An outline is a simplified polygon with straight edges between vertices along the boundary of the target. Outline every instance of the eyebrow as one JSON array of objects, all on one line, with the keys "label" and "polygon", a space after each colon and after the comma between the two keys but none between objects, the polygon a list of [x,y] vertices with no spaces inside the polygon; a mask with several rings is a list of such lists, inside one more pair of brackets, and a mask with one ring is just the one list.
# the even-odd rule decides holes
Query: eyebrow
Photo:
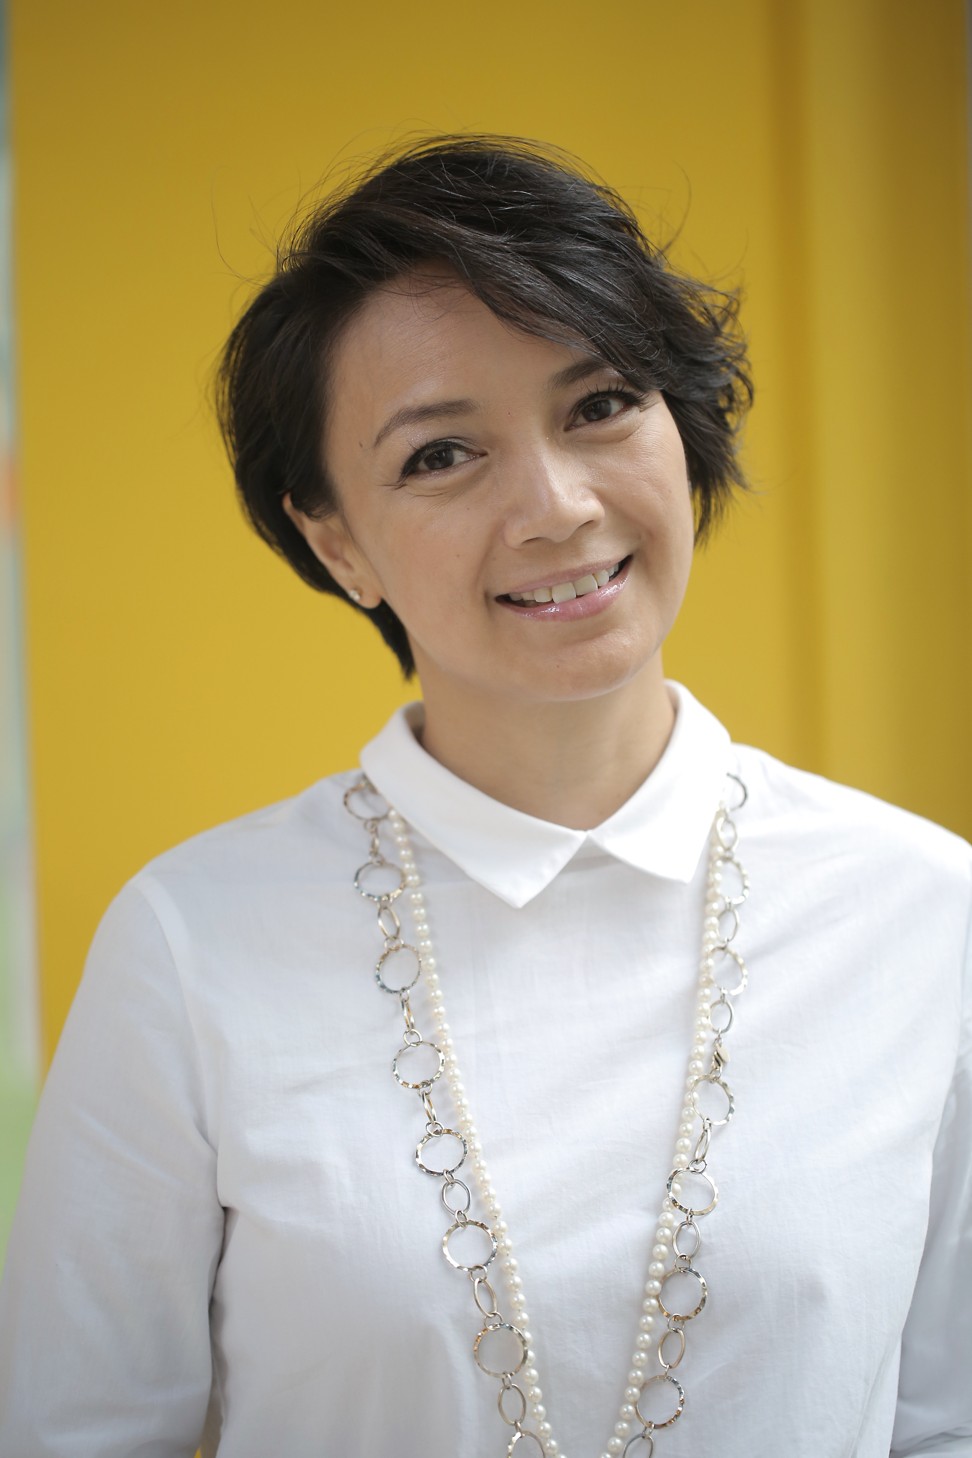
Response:
[{"label": "eyebrow", "polygon": [[[381,427],[375,437],[372,448],[376,449],[390,434],[407,425],[414,424],[437,418],[449,418],[474,413],[478,407],[472,399],[454,399],[431,402],[421,405],[403,407],[394,413]],[[549,393],[555,393],[601,370],[614,367],[598,356],[590,355],[573,362],[549,378],[546,388]]]}]

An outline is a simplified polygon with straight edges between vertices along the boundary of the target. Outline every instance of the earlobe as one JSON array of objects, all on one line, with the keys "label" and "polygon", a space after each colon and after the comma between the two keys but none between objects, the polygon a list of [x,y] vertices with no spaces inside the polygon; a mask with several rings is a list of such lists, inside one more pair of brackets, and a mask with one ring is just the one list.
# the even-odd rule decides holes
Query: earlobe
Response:
[{"label": "earlobe", "polygon": [[378,607],[382,600],[381,593],[373,588],[370,580],[372,576],[349,532],[340,512],[335,511],[322,518],[308,516],[293,505],[290,492],[281,498],[285,513],[304,538],[316,557],[327,569],[338,585],[356,604],[368,608]]}]

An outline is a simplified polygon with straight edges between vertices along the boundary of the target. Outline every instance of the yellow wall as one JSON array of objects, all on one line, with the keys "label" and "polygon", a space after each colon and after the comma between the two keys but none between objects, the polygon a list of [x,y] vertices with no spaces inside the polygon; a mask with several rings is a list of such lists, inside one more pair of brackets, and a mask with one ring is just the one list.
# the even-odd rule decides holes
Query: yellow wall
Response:
[{"label": "yellow wall", "polygon": [[496,0],[487,7],[449,3],[338,5],[315,0],[171,0],[151,7],[131,0],[11,0],[20,415],[25,529],[30,725],[45,1043],[52,1048],[99,914],[120,883],[151,855],[200,828],[281,796],[347,764],[403,693],[394,665],[366,624],[302,586],[241,524],[203,394],[216,351],[298,198],[331,166],[415,130],[497,129],[555,141],[580,154],[667,230],[684,221],[677,260],[721,281],[744,276],[759,398],[749,434],[749,461],[757,489],[705,555],[666,663],[725,719],[737,737],[887,796],[972,835],[969,758],[970,586],[968,251],[965,44],[962,0],[698,0],[600,8],[577,0]]}]

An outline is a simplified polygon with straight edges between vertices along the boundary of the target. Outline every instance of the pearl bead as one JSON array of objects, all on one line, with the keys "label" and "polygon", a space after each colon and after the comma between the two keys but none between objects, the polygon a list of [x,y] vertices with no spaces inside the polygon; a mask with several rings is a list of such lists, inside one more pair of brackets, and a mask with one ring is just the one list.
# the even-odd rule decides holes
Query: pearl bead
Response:
[{"label": "pearl bead", "polygon": [[629,1385],[629,1390],[634,1390],[638,1396],[641,1391],[641,1385],[643,1381],[643,1373],[639,1371],[635,1366],[627,1373],[627,1378]]},{"label": "pearl bead", "polygon": [[626,1403],[620,1408],[619,1417],[623,1420],[629,1423],[635,1416],[635,1411],[632,1403]]},{"label": "pearl bead", "polygon": [[632,1384],[625,1388],[624,1395],[627,1404],[633,1404],[637,1402],[641,1394],[641,1386]]},{"label": "pearl bead", "polygon": [[[642,1304],[642,1310],[645,1315],[640,1319],[644,1323],[654,1324],[654,1313],[658,1308],[657,1300],[653,1297],[647,1297]],[[650,1329],[646,1324],[645,1329]]]},{"label": "pearl bead", "polygon": [[649,1266],[649,1275],[653,1277],[658,1277],[665,1274],[666,1267],[664,1263],[660,1261],[653,1261]]},{"label": "pearl bead", "polygon": [[620,1420],[614,1424],[614,1431],[615,1435],[622,1439],[626,1438],[630,1431],[630,1423],[626,1421]]},{"label": "pearl bead", "polygon": [[[533,1409],[534,1415],[538,1422],[542,1422],[546,1417],[546,1407],[542,1404],[536,1404]],[[550,1426],[548,1422],[546,1425],[549,1431]]]},{"label": "pearl bead", "polygon": [[524,1381],[531,1386],[537,1383],[539,1376],[538,1371],[533,1366],[528,1366],[524,1372]]},{"label": "pearl bead", "polygon": [[653,1314],[643,1314],[639,1320],[639,1327],[642,1332],[650,1332],[655,1324],[655,1319]]},{"label": "pearl bead", "polygon": [[632,1366],[642,1368],[648,1364],[649,1354],[647,1350],[639,1349],[632,1354]]},{"label": "pearl bead", "polygon": [[[542,1438],[549,1438],[552,1430],[550,1421],[542,1420],[538,1422],[538,1430]],[[540,1413],[546,1409],[535,1409],[535,1416],[540,1420]]]},{"label": "pearl bead", "polygon": [[667,1258],[668,1254],[667,1245],[659,1239],[658,1243],[653,1246],[651,1254],[656,1260],[663,1260]]},{"label": "pearl bead", "polygon": [[528,1389],[527,1394],[528,1401],[532,1404],[541,1402],[543,1397],[542,1388],[535,1386]]},{"label": "pearl bead", "polygon": [[620,1454],[623,1450],[624,1444],[622,1439],[615,1436],[610,1439],[607,1448],[607,1452],[610,1458],[614,1458],[614,1455]]},{"label": "pearl bead", "polygon": [[641,1331],[636,1340],[636,1345],[639,1351],[645,1351],[651,1346],[652,1338],[648,1333]]}]

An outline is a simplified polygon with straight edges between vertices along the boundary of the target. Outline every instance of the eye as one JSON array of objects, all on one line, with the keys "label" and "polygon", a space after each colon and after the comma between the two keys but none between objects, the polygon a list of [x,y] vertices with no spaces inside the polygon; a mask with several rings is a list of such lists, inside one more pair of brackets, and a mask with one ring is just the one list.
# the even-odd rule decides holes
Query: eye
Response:
[{"label": "eye", "polygon": [[611,388],[599,390],[588,395],[577,404],[574,415],[584,424],[596,423],[613,418],[623,413],[628,409],[638,407],[644,403],[645,396],[630,389],[619,386]]},{"label": "eye", "polygon": [[475,453],[469,448],[455,441],[439,440],[427,444],[418,449],[407,459],[402,468],[401,476],[403,480],[409,476],[431,474],[447,470],[474,457]]}]

